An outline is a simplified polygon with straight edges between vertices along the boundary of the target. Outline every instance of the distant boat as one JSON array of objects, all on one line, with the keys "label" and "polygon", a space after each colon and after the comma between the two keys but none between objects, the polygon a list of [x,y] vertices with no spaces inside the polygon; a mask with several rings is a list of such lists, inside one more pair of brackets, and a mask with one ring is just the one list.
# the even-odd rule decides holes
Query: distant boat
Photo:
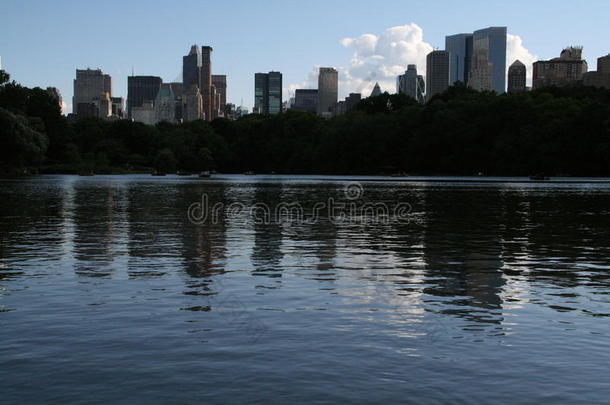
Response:
[{"label": "distant boat", "polygon": [[156,170],[152,172],[152,176],[166,176],[166,173],[162,171],[158,171]]},{"label": "distant boat", "polygon": [[389,176],[391,177],[408,177],[408,174],[404,172],[397,172],[399,173],[394,173]]},{"label": "distant boat", "polygon": [[251,171],[247,171],[243,174],[246,175],[254,175],[255,173]]},{"label": "distant boat", "polygon": [[537,174],[529,177],[531,181],[546,181],[550,180],[550,177],[546,176],[543,174]]},{"label": "distant boat", "polygon": [[203,171],[199,173],[199,177],[202,178],[210,178],[211,176],[211,175],[210,171],[209,171],[205,170],[207,171]]}]

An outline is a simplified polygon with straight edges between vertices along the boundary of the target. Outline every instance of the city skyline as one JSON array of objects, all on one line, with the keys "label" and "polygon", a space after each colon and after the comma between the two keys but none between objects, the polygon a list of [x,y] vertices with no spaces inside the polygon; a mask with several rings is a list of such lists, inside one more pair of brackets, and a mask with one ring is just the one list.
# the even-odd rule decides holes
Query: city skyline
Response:
[{"label": "city skyline", "polygon": [[[167,12],[168,5],[158,2],[121,6],[121,13],[111,13],[121,3],[110,1],[107,5],[116,26],[124,30],[122,35],[108,41],[97,41],[99,23],[78,17],[93,13],[96,8],[65,1],[51,5],[34,1],[39,6],[26,8],[23,4],[9,0],[0,19],[4,38],[0,50],[4,67],[16,81],[28,86],[56,87],[60,90],[68,112],[72,112],[72,84],[75,69],[98,68],[113,78],[113,96],[127,98],[127,78],[134,69],[136,75],[161,77],[165,83],[182,81],[181,59],[193,43],[206,43],[214,48],[214,71],[228,75],[227,102],[251,107],[254,99],[252,77],[254,73],[276,70],[284,75],[283,100],[288,100],[297,88],[316,88],[318,67],[333,65],[339,72],[339,100],[351,93],[369,94],[377,81],[383,91],[394,92],[396,76],[403,74],[409,64],[415,64],[420,72],[425,72],[425,57],[432,49],[443,49],[446,36],[472,31],[491,26],[508,26],[508,48],[506,64],[510,65],[519,58],[528,68],[528,86],[532,83],[532,61],[553,59],[559,50],[569,45],[583,45],[590,70],[595,70],[597,58],[607,55],[609,50],[603,42],[605,26],[601,24],[601,17],[610,7],[600,0],[588,4],[587,10],[573,10],[567,3],[543,1],[526,7],[527,2],[513,1],[511,9],[478,1],[467,3],[476,13],[456,18],[453,12],[457,6],[443,1],[433,5],[408,5],[395,1],[385,2],[373,15],[364,3],[338,2],[328,5],[330,16],[317,14],[309,7],[270,1],[271,16],[263,16],[260,11],[254,14],[264,19],[281,17],[282,34],[272,40],[265,27],[260,37],[268,46],[253,46],[258,41],[245,34],[254,24],[248,18],[254,7],[245,3],[242,8],[216,4],[205,5],[212,15],[227,18],[206,25],[185,23],[195,19],[187,15],[175,34],[161,36],[148,27],[142,35],[135,31],[145,22],[135,22],[133,27],[125,23],[136,10],[143,13],[141,20]],[[341,16],[340,21],[318,30],[307,29],[308,41],[302,40],[302,23],[294,15],[326,21]],[[552,21],[542,31],[531,21],[538,17],[534,9],[541,9],[554,6]],[[195,15],[203,6],[195,2],[181,4]],[[393,52],[388,47],[393,43],[412,48],[402,53]],[[18,22],[25,18],[39,29],[32,32]],[[41,31],[49,43],[44,46],[37,45]],[[397,71],[385,76],[389,66],[395,66]],[[176,16],[170,16],[169,24],[178,23]],[[37,52],[23,52],[30,48]],[[296,43],[298,52],[292,52]],[[402,7],[404,12],[396,13]]]}]

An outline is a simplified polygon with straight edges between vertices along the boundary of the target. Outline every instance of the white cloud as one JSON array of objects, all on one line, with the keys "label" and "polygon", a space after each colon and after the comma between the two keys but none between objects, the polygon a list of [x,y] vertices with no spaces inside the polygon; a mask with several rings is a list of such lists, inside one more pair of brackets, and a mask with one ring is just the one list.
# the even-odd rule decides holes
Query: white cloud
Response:
[{"label": "white cloud", "polygon": [[507,37],[507,69],[514,61],[519,60],[526,65],[527,71],[527,79],[528,85],[531,85],[533,74],[533,63],[539,60],[538,56],[532,53],[523,46],[522,38],[516,35],[508,34]]},{"label": "white cloud", "polygon": [[[431,44],[425,41],[423,29],[415,23],[391,27],[378,35],[367,33],[354,38],[345,38],[340,41],[340,45],[354,50],[351,60],[343,67],[336,67],[339,73],[339,99],[343,98],[351,92],[361,93],[366,98],[374,87],[375,82],[379,82],[382,91],[395,92],[396,88],[396,77],[404,72],[409,64],[416,64],[419,74],[425,76],[426,56],[434,49]],[[532,71],[532,64],[539,58],[524,48],[522,38],[516,35],[508,34],[507,39],[507,65],[511,64],[518,59],[527,66],[528,81],[531,85]],[[302,83],[289,85],[284,91],[291,96],[297,88],[317,88],[318,65],[316,66]]]}]

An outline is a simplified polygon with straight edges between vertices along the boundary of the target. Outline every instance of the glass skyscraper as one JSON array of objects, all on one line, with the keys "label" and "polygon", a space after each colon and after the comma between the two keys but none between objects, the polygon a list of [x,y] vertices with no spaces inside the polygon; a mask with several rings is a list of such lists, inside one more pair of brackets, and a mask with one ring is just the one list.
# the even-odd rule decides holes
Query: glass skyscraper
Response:
[{"label": "glass skyscraper", "polygon": [[506,61],[507,39],[507,27],[491,27],[473,32],[473,49],[469,80],[468,84],[476,90],[492,90],[499,94],[504,93],[506,89]]},{"label": "glass skyscraper", "polygon": [[450,54],[450,73],[449,71],[450,84],[453,84],[459,81],[463,83],[468,84],[473,47],[473,34],[456,34],[458,35],[446,36],[445,48]]},{"label": "glass skyscraper", "polygon": [[272,71],[268,73],[255,73],[255,100],[254,104],[255,112],[262,114],[279,114],[282,110],[282,74],[279,72]]}]

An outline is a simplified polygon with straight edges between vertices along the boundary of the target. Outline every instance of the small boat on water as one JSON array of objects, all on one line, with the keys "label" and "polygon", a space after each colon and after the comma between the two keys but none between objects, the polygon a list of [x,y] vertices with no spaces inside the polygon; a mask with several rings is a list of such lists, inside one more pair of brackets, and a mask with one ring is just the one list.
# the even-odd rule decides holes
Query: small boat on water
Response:
[{"label": "small boat on water", "polygon": [[529,177],[531,181],[547,181],[551,178],[543,174],[537,174]]},{"label": "small boat on water", "polygon": [[391,177],[408,177],[408,174],[405,172],[396,172],[398,173],[394,173],[389,176]]},{"label": "small boat on water", "polygon": [[152,172],[152,176],[166,176],[166,173],[162,171],[158,171],[156,170]]},{"label": "small boat on water", "polygon": [[199,173],[199,177],[202,178],[210,178],[211,176],[211,175],[210,171],[203,171]]},{"label": "small boat on water", "polygon": [[246,175],[254,175],[255,173],[251,171],[247,171],[243,174]]}]

